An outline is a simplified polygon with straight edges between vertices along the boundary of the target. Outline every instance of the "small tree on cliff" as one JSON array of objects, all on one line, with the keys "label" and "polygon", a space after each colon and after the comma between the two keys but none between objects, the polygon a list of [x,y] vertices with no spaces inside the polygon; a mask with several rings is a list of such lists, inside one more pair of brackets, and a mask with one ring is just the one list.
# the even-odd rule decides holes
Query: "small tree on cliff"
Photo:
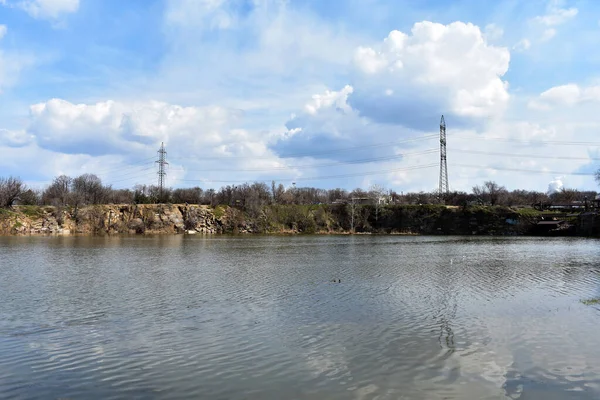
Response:
[{"label": "small tree on cliff", "polygon": [[18,178],[12,177],[7,178],[0,178],[0,207],[11,207],[23,192],[26,188],[22,181]]}]

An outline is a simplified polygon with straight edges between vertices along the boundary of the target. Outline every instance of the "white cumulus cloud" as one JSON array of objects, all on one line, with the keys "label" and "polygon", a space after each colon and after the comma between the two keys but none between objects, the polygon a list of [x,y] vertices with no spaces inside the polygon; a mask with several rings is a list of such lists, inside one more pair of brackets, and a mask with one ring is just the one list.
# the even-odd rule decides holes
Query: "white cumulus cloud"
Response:
[{"label": "white cumulus cloud", "polygon": [[[55,168],[46,168],[35,173],[52,175],[63,172],[72,174],[82,170],[89,172],[103,172],[102,161],[109,158],[112,164],[123,164],[123,172],[128,172],[132,179],[131,184],[137,179],[144,183],[153,183],[153,159],[160,144],[164,142],[167,147],[170,159],[169,184],[186,185],[185,180],[192,179],[189,185],[216,180],[233,179],[239,181],[256,179],[262,174],[251,170],[263,168],[265,174],[272,176],[268,169],[286,166],[267,147],[268,134],[243,129],[241,122],[243,118],[242,111],[215,106],[197,107],[187,107],[155,101],[133,103],[109,100],[92,104],[75,104],[59,98],[31,105],[28,127],[22,131],[0,131],[3,146],[9,146],[11,152],[29,150],[34,153],[54,155],[57,163]],[[147,160],[145,169],[126,165],[141,159]],[[118,170],[104,177],[120,182]],[[281,171],[277,176],[293,176],[293,169]],[[208,186],[220,187],[218,183]]]},{"label": "white cumulus cloud", "polygon": [[[509,100],[507,84],[501,77],[508,71],[510,55],[506,48],[489,45],[479,27],[469,23],[457,22],[446,25],[426,21],[416,23],[409,34],[393,30],[383,42],[375,46],[358,48],[355,53],[354,62],[358,70],[363,73],[352,82],[355,92],[350,98],[350,102],[361,114],[375,118],[386,111],[386,105],[395,107],[401,115],[403,110],[421,104],[422,108],[442,113],[453,113],[461,117],[480,117],[501,113]],[[368,101],[376,110],[362,105]],[[395,95],[381,96],[389,90]]]},{"label": "white cumulus cloud", "polygon": [[347,84],[342,90],[336,92],[327,90],[324,94],[317,94],[312,96],[312,101],[305,105],[305,111],[310,114],[314,115],[321,109],[335,105],[335,108],[345,111],[351,110],[347,103],[348,96],[353,92],[353,88]]},{"label": "white cumulus cloud", "polygon": [[529,102],[529,107],[536,109],[549,109],[558,106],[572,106],[586,102],[596,102],[600,101],[600,86],[594,86],[582,87],[573,83],[553,87],[543,92],[535,99]]},{"label": "white cumulus cloud", "polygon": [[563,182],[562,177],[556,177],[551,181],[549,182],[547,192],[549,194],[551,194],[559,192],[563,189],[564,185]]}]

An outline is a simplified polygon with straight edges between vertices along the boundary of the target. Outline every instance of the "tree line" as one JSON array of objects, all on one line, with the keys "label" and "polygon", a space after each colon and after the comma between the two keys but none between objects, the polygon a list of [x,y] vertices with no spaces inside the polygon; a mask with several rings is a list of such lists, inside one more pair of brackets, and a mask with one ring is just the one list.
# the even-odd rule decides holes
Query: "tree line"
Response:
[{"label": "tree line", "polygon": [[185,188],[160,188],[155,185],[136,185],[130,189],[114,189],[109,185],[105,185],[98,176],[91,174],[83,174],[76,177],[62,175],[57,177],[44,190],[35,190],[26,186],[22,180],[16,177],[0,178],[0,207],[9,207],[16,204],[25,205],[77,206],[93,204],[144,204],[161,203],[239,206],[251,211],[266,205],[279,204],[285,205],[294,204],[302,205],[315,204],[349,203],[366,201],[376,205],[387,204],[444,204],[456,206],[479,205],[527,206],[563,203],[578,201],[593,200],[598,194],[594,191],[581,191],[566,188],[551,194],[536,191],[516,190],[510,191],[493,181],[487,181],[472,188],[471,192],[452,191],[441,199],[437,192],[400,193],[375,185],[366,190],[359,188],[350,191],[341,188],[331,189],[324,189],[309,187],[286,187],[282,184],[258,182],[224,186],[218,189],[203,189],[199,187]]}]

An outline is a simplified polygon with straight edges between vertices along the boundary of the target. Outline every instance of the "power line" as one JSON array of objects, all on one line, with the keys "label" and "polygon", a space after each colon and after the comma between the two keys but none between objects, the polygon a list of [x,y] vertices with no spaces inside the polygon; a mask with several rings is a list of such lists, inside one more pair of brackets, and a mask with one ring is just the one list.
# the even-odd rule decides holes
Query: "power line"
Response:
[{"label": "power line", "polygon": [[474,136],[469,137],[457,135],[452,135],[452,137],[456,139],[473,140],[488,140],[495,141],[516,143],[538,145],[538,144],[553,145],[583,146],[600,146],[600,142],[569,141],[559,141],[537,140],[522,140],[511,138],[490,137]]},{"label": "power line", "polygon": [[234,169],[187,169],[183,168],[177,169],[187,172],[257,172],[262,171],[285,170],[292,169],[315,168],[333,166],[352,164],[359,164],[384,161],[388,161],[410,156],[428,154],[439,151],[436,147],[417,152],[403,153],[391,156],[378,157],[329,163],[299,165],[279,166],[264,168]]},{"label": "power line", "polygon": [[130,163],[121,167],[116,167],[105,170],[96,171],[90,172],[97,175],[104,174],[117,171],[121,171],[125,168],[129,168],[140,165],[152,163],[155,160],[155,156],[149,158]]},{"label": "power line", "polygon": [[[143,174],[144,171],[154,170],[154,166],[151,166],[153,167],[143,169],[138,171],[133,171],[129,173],[121,175],[118,180],[114,181],[113,179],[112,183],[115,183],[134,178],[137,176],[144,176],[152,174],[154,174],[154,172],[148,173]],[[128,178],[122,179],[120,178],[128,177],[126,176],[131,176]],[[142,173],[141,175],[139,174]]]},{"label": "power line", "polygon": [[[145,172],[147,173],[142,173],[127,177],[127,178],[115,180],[116,181],[111,181],[110,184],[113,185],[117,184],[115,188],[130,188],[128,187],[124,187],[122,186],[124,182],[129,182],[133,180],[138,180],[143,182],[135,182],[135,184],[139,183],[143,183],[145,184],[149,181],[151,180],[152,176],[155,176],[156,172]],[[128,185],[130,184],[125,184]]]},{"label": "power line", "polygon": [[[437,167],[438,163],[424,165],[383,170],[358,173],[336,175],[313,177],[303,177],[293,178],[294,181],[305,181],[320,180],[351,177],[375,175],[394,172],[397,172]],[[187,182],[226,183],[235,183],[246,182],[249,180],[237,180],[235,181],[203,179],[198,180],[188,179],[184,179],[180,181]],[[291,178],[282,178],[261,179],[251,180],[254,182],[260,182],[283,181],[293,179]]]},{"label": "power line", "polygon": [[[408,171],[435,167],[439,167],[439,163],[431,163],[433,164],[420,165],[408,167],[358,173],[325,176],[309,177],[304,177],[294,178],[295,181],[305,181],[322,180],[340,178],[363,176],[383,174],[394,172]],[[503,171],[523,172],[543,174],[564,175],[594,176],[594,173],[576,172],[543,171],[539,170],[533,170],[514,168],[494,167],[463,164],[453,164],[450,166],[479,169],[483,170],[487,169]],[[206,179],[200,180],[184,179],[183,182],[230,183],[248,182],[248,180],[238,180],[234,181],[230,180],[216,180]],[[271,178],[269,179],[262,179],[252,180],[252,182],[265,182],[290,180],[292,178]]]},{"label": "power line", "polygon": [[[399,144],[432,139],[439,138],[439,134],[430,134],[422,136],[416,136],[396,141],[343,148],[332,149],[319,152],[304,152],[284,154],[275,154],[272,156],[224,156],[202,157],[203,160],[220,160],[243,159],[272,159],[273,157],[286,158],[295,158],[316,156],[340,153],[340,152],[353,151],[372,148],[393,146]],[[457,135],[451,132],[446,135],[456,139],[471,140],[487,140],[525,144],[544,145],[558,145],[581,146],[600,146],[600,142],[578,141],[560,141],[538,140],[521,140],[512,138],[490,137],[475,136],[469,137]],[[172,159],[180,160],[191,159],[197,159],[197,156],[191,156],[185,157],[173,157]]]},{"label": "power line", "polygon": [[462,167],[479,169],[483,170],[488,169],[502,171],[520,172],[531,173],[547,174],[558,175],[566,175],[589,176],[595,176],[595,173],[575,172],[567,172],[551,171],[533,170],[514,168],[497,167],[485,166],[469,165],[465,164],[451,164],[454,166]]},{"label": "power line", "polygon": [[495,152],[490,152],[474,150],[458,149],[452,149],[452,152],[457,152],[474,154],[489,155],[497,156],[516,157],[528,158],[551,159],[576,160],[581,160],[600,161],[600,158],[588,157],[582,157],[560,156],[546,156],[542,155],[520,154],[509,153]]},{"label": "power line", "polygon": [[[359,164],[384,161],[391,161],[400,158],[418,155],[430,154],[439,151],[435,148],[430,148],[422,151],[396,154],[398,155],[351,160],[329,163],[277,166],[265,168],[229,169],[216,169],[212,168],[202,169],[190,169],[182,168],[176,169],[186,172],[261,172],[266,171],[281,170],[325,167],[352,164]],[[578,160],[600,161],[600,158],[590,157],[554,156],[550,156],[530,154],[494,152],[464,149],[450,149],[454,153],[462,153],[509,157],[549,159]]]},{"label": "power line", "polygon": [[[292,153],[288,154],[281,154],[270,156],[236,156],[202,157],[203,160],[235,159],[271,159],[275,156],[281,158],[292,158],[309,157],[317,155],[334,154],[340,152],[360,150],[368,148],[385,147],[393,146],[399,144],[423,140],[429,140],[437,138],[438,134],[429,134],[431,135],[417,136],[397,141],[350,147],[345,148],[331,149],[326,151],[318,152]],[[170,159],[180,160],[185,159],[197,159],[197,156],[189,156],[187,157],[174,157]]]}]

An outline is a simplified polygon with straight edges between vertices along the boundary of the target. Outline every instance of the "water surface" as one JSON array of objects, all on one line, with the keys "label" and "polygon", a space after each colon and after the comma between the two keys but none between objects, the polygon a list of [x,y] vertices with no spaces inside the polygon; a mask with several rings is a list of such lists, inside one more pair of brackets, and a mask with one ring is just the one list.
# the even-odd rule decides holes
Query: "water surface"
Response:
[{"label": "water surface", "polygon": [[342,236],[338,237],[235,237],[165,236],[157,237],[0,237],[0,398],[51,398],[359,399],[600,399],[600,309],[581,304],[580,300],[600,296],[600,241],[577,239]]}]

